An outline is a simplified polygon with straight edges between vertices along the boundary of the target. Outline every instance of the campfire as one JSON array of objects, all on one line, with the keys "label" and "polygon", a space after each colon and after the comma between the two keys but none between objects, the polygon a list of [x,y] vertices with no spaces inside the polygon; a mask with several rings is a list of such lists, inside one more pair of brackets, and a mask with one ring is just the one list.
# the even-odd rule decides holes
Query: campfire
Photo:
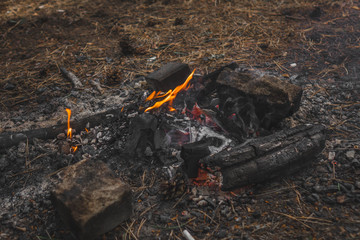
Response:
[{"label": "campfire", "polygon": [[[86,239],[108,231],[130,217],[134,206],[132,202],[133,194],[127,182],[133,182],[135,177],[142,179],[140,188],[145,186],[146,173],[151,169],[152,173],[161,177],[161,181],[148,183],[161,201],[169,201],[183,198],[197,188],[224,194],[229,198],[237,195],[232,192],[238,192],[252,185],[294,173],[307,166],[324,147],[324,128],[319,125],[302,125],[288,129],[281,129],[278,123],[298,110],[302,93],[301,88],[276,77],[264,75],[241,69],[235,64],[228,65],[206,76],[197,75],[195,68],[192,72],[187,64],[170,63],[145,77],[151,89],[133,98],[138,100],[133,103],[86,119],[70,122],[72,111],[66,107],[67,116],[66,135],[62,132],[65,128],[59,126],[43,130],[56,134],[61,153],[76,158],[75,162],[66,168],[60,168],[58,173],[59,181],[53,191],[53,202],[63,220],[79,238]],[[113,171],[124,174],[122,180],[117,179]],[[108,130],[99,131],[96,124]],[[39,138],[38,132],[27,132]],[[10,135],[9,139],[17,139]]]}]

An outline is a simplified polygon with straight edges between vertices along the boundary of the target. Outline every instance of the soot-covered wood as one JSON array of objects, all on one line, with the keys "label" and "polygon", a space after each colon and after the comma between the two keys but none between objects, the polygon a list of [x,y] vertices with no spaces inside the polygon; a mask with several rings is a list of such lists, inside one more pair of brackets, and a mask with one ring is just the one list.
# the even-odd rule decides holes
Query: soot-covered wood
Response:
[{"label": "soot-covered wood", "polygon": [[275,177],[283,176],[291,174],[309,164],[323,150],[325,143],[325,138],[324,127],[321,125],[302,125],[297,127],[281,131],[265,137],[255,139],[243,144],[225,150],[214,155],[203,159],[201,162],[207,165],[214,166],[220,166],[223,177],[223,181],[222,190],[229,190],[255,183],[259,183]]}]

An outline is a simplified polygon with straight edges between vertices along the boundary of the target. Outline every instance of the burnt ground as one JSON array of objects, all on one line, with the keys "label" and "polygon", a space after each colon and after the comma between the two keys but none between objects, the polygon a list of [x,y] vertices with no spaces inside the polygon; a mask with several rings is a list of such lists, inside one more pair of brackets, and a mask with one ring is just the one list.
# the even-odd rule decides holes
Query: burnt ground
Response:
[{"label": "burnt ground", "polygon": [[[300,110],[281,124],[285,126],[294,126],[303,123],[322,123],[328,128],[327,146],[311,167],[293,176],[246,188],[233,193],[227,193],[190,185],[190,192],[181,197],[164,201],[153,188],[159,179],[155,165],[150,160],[142,167],[130,168],[125,160],[118,165],[109,157],[107,161],[123,180],[127,181],[134,188],[135,210],[132,218],[101,239],[184,239],[181,233],[185,228],[197,239],[359,239],[360,209],[360,182],[359,69],[360,1],[257,1],[253,0],[239,1],[211,0],[187,1],[164,0],[128,1],[115,0],[73,1],[8,1],[0,2],[0,52],[0,96],[1,120],[0,131],[21,131],[66,122],[65,107],[71,108],[75,119],[103,110],[127,105],[130,90],[139,93],[147,89],[146,83],[136,79],[171,61],[186,62],[200,74],[205,74],[233,61],[243,66],[277,74],[303,87],[304,93]],[[49,188],[57,170],[81,159],[81,152],[74,154],[58,153],[58,140],[39,141],[41,140],[0,150],[1,190],[1,219],[0,235],[2,239],[73,239],[58,217],[49,200]],[[102,139],[95,143],[95,151],[106,150],[109,145],[122,147],[121,130],[109,133],[109,129],[127,129],[128,121],[122,119],[93,128],[86,138],[90,143],[93,138]],[[64,67],[83,80],[84,89],[74,91],[70,82],[61,75],[59,67]],[[99,81],[104,91],[101,95],[91,84],[91,80]],[[135,87],[125,89],[126,83],[136,82]],[[124,175],[122,168],[133,172]]]}]

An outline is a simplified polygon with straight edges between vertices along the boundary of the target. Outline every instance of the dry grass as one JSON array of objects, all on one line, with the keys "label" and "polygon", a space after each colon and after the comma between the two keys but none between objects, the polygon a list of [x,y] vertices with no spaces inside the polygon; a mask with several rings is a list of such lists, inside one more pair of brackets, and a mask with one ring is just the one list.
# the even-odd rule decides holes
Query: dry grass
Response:
[{"label": "dry grass", "polygon": [[[252,66],[256,65],[288,74],[290,61],[302,61],[301,56],[319,51],[318,44],[308,37],[316,20],[309,18],[316,6],[320,6],[327,24],[332,21],[345,19],[354,6],[353,1],[333,1],[327,0],[315,1],[261,1],[257,0],[235,1],[208,0],[188,1],[117,1],[82,0],[78,1],[62,0],[48,2],[28,0],[18,1],[10,0],[0,5],[0,27],[2,34],[0,44],[3,48],[0,67],[0,106],[5,110],[9,110],[21,103],[30,103],[35,106],[41,94],[46,100],[67,94],[72,85],[60,75],[59,66],[64,66],[81,78],[87,80],[96,77],[101,79],[102,83],[106,83],[106,78],[116,78],[117,83],[124,79],[131,79],[138,75],[145,75],[168,61],[178,61],[187,63],[205,73],[232,61]],[[319,68],[314,66],[317,75],[325,76],[332,72],[346,71],[345,60],[340,65]],[[16,89],[2,90],[7,82],[15,85]],[[85,56],[86,60],[76,62],[76,56]],[[113,62],[107,62],[106,57],[111,58]],[[148,60],[156,56],[154,61]]]}]

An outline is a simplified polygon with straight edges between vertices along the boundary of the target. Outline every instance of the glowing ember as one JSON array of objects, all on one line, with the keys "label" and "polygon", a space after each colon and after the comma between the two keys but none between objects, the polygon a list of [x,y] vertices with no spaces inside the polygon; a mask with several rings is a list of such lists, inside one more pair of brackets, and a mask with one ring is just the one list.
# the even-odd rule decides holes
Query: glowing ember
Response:
[{"label": "glowing ember", "polygon": [[182,85],[177,86],[174,90],[170,90],[166,93],[161,95],[161,92],[157,92],[156,94],[155,90],[152,94],[150,94],[146,100],[147,101],[158,98],[161,98],[166,97],[162,100],[157,102],[152,106],[146,109],[145,112],[158,108],[164,104],[164,103],[169,102],[169,107],[168,105],[169,111],[175,111],[175,110],[172,106],[173,101],[176,97],[178,93],[182,90],[186,90],[190,87],[189,83],[193,76],[195,71],[195,68],[193,71],[188,77]]},{"label": "glowing ember", "polygon": [[70,120],[71,114],[71,110],[67,108],[66,111],[68,115],[67,126],[67,137],[71,139],[72,137],[72,128],[70,126]]}]

